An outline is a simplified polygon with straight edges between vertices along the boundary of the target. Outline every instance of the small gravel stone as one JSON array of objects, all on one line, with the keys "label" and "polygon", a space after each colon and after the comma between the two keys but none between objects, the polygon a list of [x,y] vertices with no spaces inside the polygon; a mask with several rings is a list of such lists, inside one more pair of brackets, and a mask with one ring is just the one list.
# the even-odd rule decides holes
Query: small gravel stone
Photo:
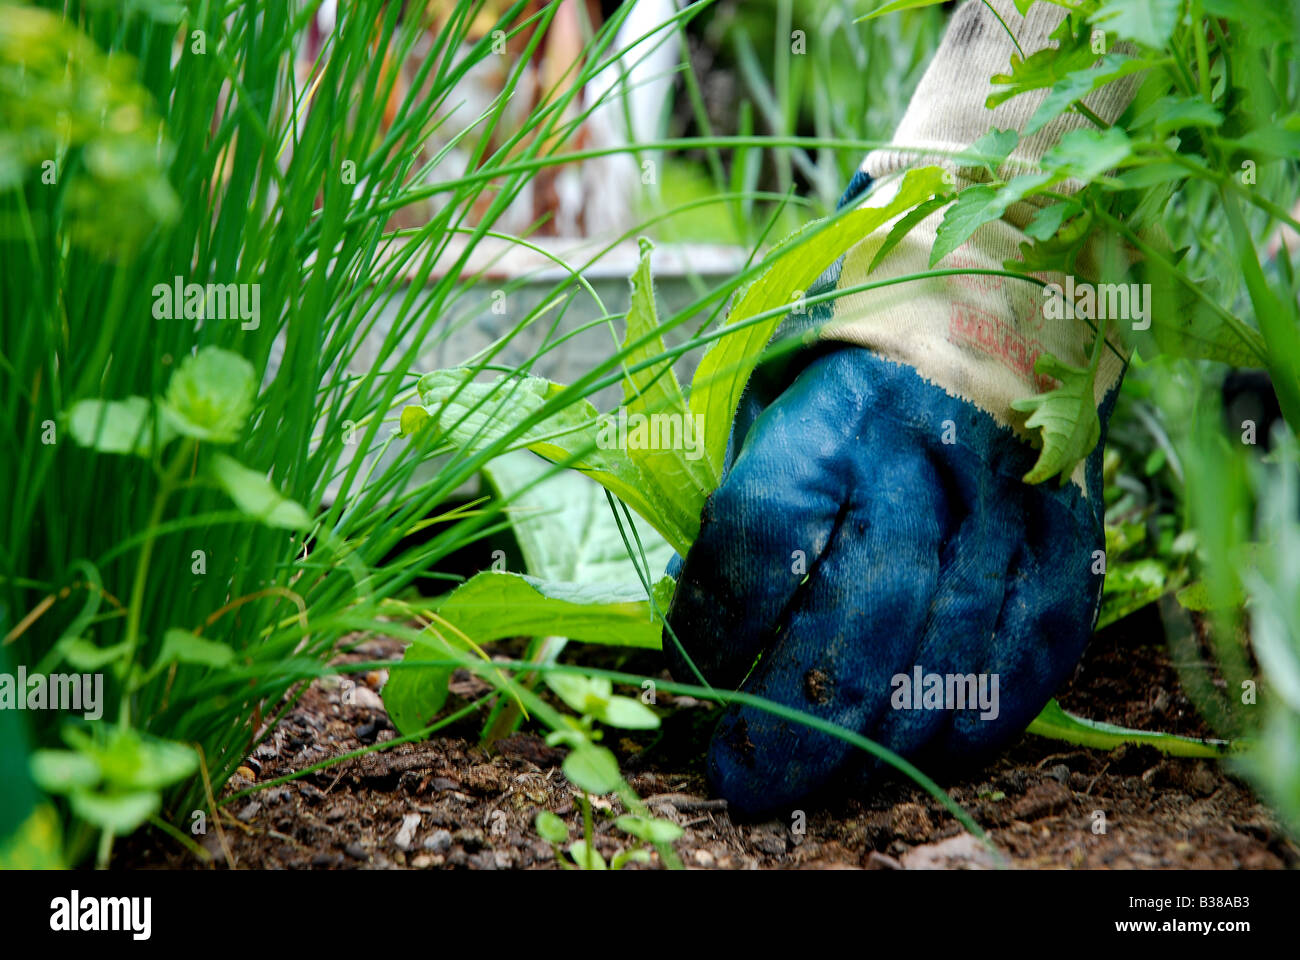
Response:
[{"label": "small gravel stone", "polygon": [[424,850],[437,854],[444,854],[451,849],[452,841],[452,836],[450,832],[444,829],[440,829],[435,831],[424,839],[422,846]]},{"label": "small gravel stone", "polygon": [[409,813],[404,816],[401,825],[395,837],[395,845],[402,851],[409,851],[413,844],[415,832],[420,825],[421,819],[419,813]]}]

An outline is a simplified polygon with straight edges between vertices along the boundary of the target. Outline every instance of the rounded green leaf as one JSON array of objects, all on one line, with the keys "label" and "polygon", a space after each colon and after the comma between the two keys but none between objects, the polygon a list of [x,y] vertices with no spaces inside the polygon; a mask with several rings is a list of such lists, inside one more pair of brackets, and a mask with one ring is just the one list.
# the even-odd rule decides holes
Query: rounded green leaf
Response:
[{"label": "rounded green leaf", "polygon": [[270,527],[286,529],[304,529],[312,525],[310,516],[301,505],[283,496],[266,476],[246,467],[224,454],[215,454],[211,464],[212,476],[231,498],[240,510]]},{"label": "rounded green leaf", "polygon": [[545,680],[548,687],[573,710],[579,714],[597,716],[605,709],[612,692],[612,684],[608,679],[601,677],[586,677],[578,675],[555,673],[546,675]]},{"label": "rounded green leaf", "polygon": [[29,767],[32,779],[47,793],[62,794],[93,786],[102,778],[101,768],[94,758],[75,751],[46,749],[34,751],[29,760]]},{"label": "rounded green leaf", "polygon": [[660,719],[655,713],[637,699],[621,696],[610,696],[600,712],[593,712],[594,716],[607,725],[625,729],[655,729],[659,727]]},{"label": "rounded green leaf", "polygon": [[104,453],[134,455],[146,457],[152,453],[155,427],[159,449],[176,436],[176,431],[165,421],[155,417],[155,405],[145,397],[133,396],[118,401],[84,400],[75,404],[68,413],[68,426],[74,439],[79,445]]},{"label": "rounded green leaf", "polygon": [[149,791],[110,794],[85,791],[76,791],[70,797],[72,812],[83,820],[119,835],[129,834],[145,822],[161,806],[161,797],[157,792]]},{"label": "rounded green leaf", "polygon": [[574,748],[565,758],[562,768],[565,775],[574,785],[591,794],[602,795],[609,793],[616,789],[621,782],[621,778],[616,759],[612,752],[606,748],[587,743]]},{"label": "rounded green leaf", "polygon": [[601,854],[592,847],[589,851],[585,840],[580,839],[574,842],[569,848],[569,853],[575,863],[582,869],[588,869],[602,871],[608,869],[605,861]]},{"label": "rounded green leaf", "polygon": [[625,815],[617,818],[616,826],[623,831],[648,843],[672,843],[684,835],[684,830],[676,824],[664,819]]},{"label": "rounded green leaf", "polygon": [[185,359],[172,377],[162,407],[167,419],[181,434],[212,443],[232,443],[238,439],[246,424],[252,409],[256,390],[256,377],[252,364],[240,355],[220,348],[208,347]]},{"label": "rounded green leaf", "polygon": [[224,667],[234,660],[234,651],[226,644],[200,637],[189,631],[178,629],[169,629],[164,636],[163,647],[158,660],[162,663],[173,661],[186,664],[214,667]]},{"label": "rounded green leaf", "polygon": [[535,829],[541,838],[553,844],[564,844],[568,839],[568,828],[562,819],[553,813],[543,810],[538,813],[535,822]]},{"label": "rounded green leaf", "polygon": [[88,672],[96,671],[106,665],[122,658],[129,651],[129,644],[124,642],[107,647],[100,647],[83,637],[69,637],[58,643],[58,648],[67,662],[76,670]]}]

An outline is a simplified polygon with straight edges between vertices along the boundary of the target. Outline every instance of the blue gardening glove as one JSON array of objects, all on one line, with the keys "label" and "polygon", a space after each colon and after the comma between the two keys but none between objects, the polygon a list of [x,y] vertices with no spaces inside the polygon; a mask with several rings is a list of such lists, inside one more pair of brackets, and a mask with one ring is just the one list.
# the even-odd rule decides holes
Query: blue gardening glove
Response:
[{"label": "blue gardening glove", "polygon": [[[1085,320],[1046,320],[1042,292],[1033,284],[998,277],[956,276],[900,284],[835,299],[792,319],[819,344],[792,361],[755,370],[736,417],[723,482],[704,507],[699,535],[680,569],[663,642],[673,677],[756,694],[859,733],[922,762],[977,759],[1022,732],[1076,665],[1096,621],[1105,569],[1100,445],[1064,484],[1023,482],[1037,459],[1025,417],[1011,403],[1055,385],[1033,367],[1044,351],[1075,367],[1086,367],[1093,337]],[[787,810],[807,797],[859,786],[880,767],[874,758],[844,741],[754,707],[728,707],[712,739],[706,763],[711,784],[741,816]],[[1042,99],[1029,93],[987,111],[988,76],[1005,70],[1014,46],[987,6],[973,0],[958,10],[893,142],[956,154],[993,127],[1019,129]],[[1017,256],[1028,211],[1013,208],[1003,220],[985,225],[938,267],[996,268]],[[870,274],[881,279],[926,270],[940,212],[914,229]],[[852,246],[819,280],[817,293],[863,283],[887,228]],[[1028,53],[1043,47],[1063,12],[1039,3],[1021,18],[1009,0],[993,3]],[[1112,324],[1094,386],[1102,434],[1122,376],[1124,357]],[[932,158],[898,146],[869,155],[851,190]],[[1045,149],[1082,118],[1067,117],[1022,143],[1007,163],[1032,170]],[[1087,100],[1097,114],[1112,121],[1132,96],[1132,84],[1112,85]]]}]

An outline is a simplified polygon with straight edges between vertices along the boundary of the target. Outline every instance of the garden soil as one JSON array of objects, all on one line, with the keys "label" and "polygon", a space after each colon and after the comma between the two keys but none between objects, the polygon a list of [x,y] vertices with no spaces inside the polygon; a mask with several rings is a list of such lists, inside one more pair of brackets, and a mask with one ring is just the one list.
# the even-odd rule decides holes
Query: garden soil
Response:
[{"label": "garden soil", "polygon": [[[120,850],[117,868],[362,869],[558,869],[555,853],[531,826],[539,809],[564,817],[576,838],[582,820],[577,798],[561,771],[562,753],[531,732],[519,733],[486,750],[477,745],[479,718],[439,736],[370,753],[224,803],[219,832],[211,821],[202,841],[209,863],[162,834],[140,834]],[[1012,868],[1275,869],[1300,865],[1300,852],[1249,788],[1213,761],[1167,758],[1150,747],[1091,750],[1025,734],[986,769],[939,782],[986,830]],[[829,808],[809,808],[802,832],[794,821],[733,822],[724,801],[709,795],[700,759],[717,713],[713,705],[660,693],[663,729],[629,738],[609,730],[608,738],[630,783],[654,813],[677,822],[686,832],[674,847],[687,869],[868,869],[989,868],[996,859],[921,788],[900,778]],[[1211,736],[1180,687],[1154,618],[1132,617],[1097,636],[1060,699],[1065,709],[1083,716],[1147,730]],[[354,674],[355,685],[316,681],[225,787],[226,798],[333,757],[397,737],[381,704],[384,670]],[[613,798],[595,800],[595,845],[607,860],[630,842],[613,824],[622,804]],[[400,644],[371,639],[337,661],[342,674],[350,663],[398,657]],[[487,692],[483,682],[462,672],[453,679],[451,707]],[[653,673],[659,666],[650,658],[608,664]]]}]

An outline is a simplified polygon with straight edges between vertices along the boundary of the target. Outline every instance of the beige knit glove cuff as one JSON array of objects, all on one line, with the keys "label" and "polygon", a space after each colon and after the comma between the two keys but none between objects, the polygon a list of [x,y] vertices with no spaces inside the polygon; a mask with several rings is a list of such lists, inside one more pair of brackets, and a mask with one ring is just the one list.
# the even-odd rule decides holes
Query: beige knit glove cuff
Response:
[{"label": "beige knit glove cuff", "polygon": [[[1054,4],[1038,2],[1022,18],[1012,0],[969,0],[958,8],[893,137],[893,146],[870,152],[861,167],[875,179],[914,165],[937,164],[955,172],[961,166],[951,156],[964,150],[993,128],[1021,131],[1048,93],[1046,89],[1020,94],[990,110],[985,106],[988,96],[1005,89],[990,82],[992,75],[1009,73],[1011,57],[1018,51],[1007,31],[1014,35],[1026,57],[1057,43],[1049,38],[1068,13]],[[1001,170],[1004,178],[1035,170],[1043,155],[1068,131],[1092,125],[1081,113],[1066,112],[1020,143]],[[1115,122],[1133,98],[1140,77],[1133,75],[1114,81],[1083,99],[1083,103],[1107,123]]]}]

